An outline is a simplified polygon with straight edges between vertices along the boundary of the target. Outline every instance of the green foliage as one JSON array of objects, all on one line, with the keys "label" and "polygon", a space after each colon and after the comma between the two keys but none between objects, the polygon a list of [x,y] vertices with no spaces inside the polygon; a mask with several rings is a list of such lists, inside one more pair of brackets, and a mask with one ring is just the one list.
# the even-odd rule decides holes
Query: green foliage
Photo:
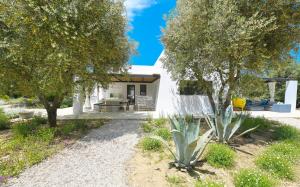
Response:
[{"label": "green foliage", "polygon": [[273,152],[270,152],[266,151],[257,158],[256,163],[258,166],[258,167],[275,175],[281,178],[292,179],[294,178],[294,174],[292,165],[290,161],[284,156],[282,154],[278,154]]},{"label": "green foliage", "polygon": [[280,156],[281,157],[286,158],[284,159],[291,161],[289,162],[295,163],[299,160],[300,152],[300,148],[298,144],[291,142],[279,142],[281,143],[276,143],[268,147],[266,151],[264,152],[267,152],[271,154],[276,154]]},{"label": "green foliage", "polygon": [[[127,20],[124,14],[124,3],[117,1],[106,0],[84,1],[77,0],[73,1],[65,1],[55,0],[50,3],[43,1],[28,0],[28,1],[1,1],[0,54],[0,79],[6,83],[14,82],[16,86],[14,88],[26,95],[32,95],[38,97],[41,102],[48,111],[52,111],[52,115],[48,115],[50,126],[56,126],[55,112],[62,102],[65,96],[69,96],[76,86],[84,85],[87,91],[92,89],[96,82],[102,86],[106,86],[111,80],[111,76],[110,71],[112,68],[122,70],[125,66],[133,49],[126,34],[127,30]],[[74,75],[77,76],[78,81],[74,81]],[[78,91],[83,91],[81,87]]]},{"label": "green foliage", "polygon": [[32,123],[41,124],[47,124],[47,119],[43,117],[39,116],[34,116],[32,120],[31,121]]},{"label": "green foliage", "polygon": [[262,117],[256,117],[246,116],[243,121],[240,129],[241,131],[245,131],[245,130],[257,127],[257,128],[252,131],[261,131],[263,132],[272,128],[279,123],[277,122],[275,122]]},{"label": "green foliage", "polygon": [[74,106],[73,105],[73,97],[66,97],[68,98],[64,98],[61,104],[60,108],[66,108]]},{"label": "green foliage", "polygon": [[[290,57],[290,53],[291,49],[297,49],[297,43],[299,43],[300,23],[298,0],[273,1],[253,1],[227,0],[220,1],[216,0],[212,0],[208,1],[204,0],[177,0],[175,11],[172,11],[167,19],[167,23],[162,38],[165,47],[163,59],[164,66],[171,73],[173,78],[177,80],[197,80],[198,84],[202,86],[210,99],[213,110],[218,113],[227,107],[233,93],[238,90],[240,78],[246,72],[250,72],[254,74],[258,74],[270,67],[275,67]],[[213,98],[214,88],[212,82],[213,78],[218,83],[219,95],[214,98],[217,102],[213,102]]]},{"label": "green foliage", "polygon": [[57,134],[58,134],[62,136],[66,136],[64,137],[72,135],[73,133],[79,131],[81,133],[85,133],[88,129],[88,127],[84,121],[82,121],[78,120],[80,121],[75,121],[71,123],[66,124],[60,127],[59,126],[57,130]]},{"label": "green foliage", "polygon": [[157,118],[159,119],[155,119],[150,122],[154,125],[152,126],[155,126],[156,128],[160,128],[165,127],[168,121],[166,118]]},{"label": "green foliage", "polygon": [[167,141],[171,139],[172,137],[172,135],[169,129],[167,128],[160,128],[155,131],[155,135],[159,136],[165,140]]},{"label": "green foliage", "polygon": [[175,166],[181,168],[189,168],[194,165],[195,165],[197,161],[203,153],[208,143],[212,137],[213,129],[210,129],[201,136],[199,136],[200,132],[200,120],[199,124],[193,123],[195,122],[189,123],[184,118],[179,116],[180,117],[176,117],[170,118],[171,130],[176,148],[176,155],[165,140],[158,136],[151,137],[156,140],[160,140],[166,146],[173,156],[175,160]]},{"label": "green foliage", "polygon": [[275,182],[267,175],[258,170],[250,169],[243,169],[236,174],[234,178],[234,183],[236,187],[271,187],[275,186]]},{"label": "green foliage", "polygon": [[283,125],[281,126],[276,128],[274,133],[274,137],[278,140],[292,140],[299,139],[300,137],[300,131],[296,128],[289,125]]},{"label": "green foliage", "polygon": [[228,145],[222,144],[211,144],[208,149],[208,151],[206,155],[206,158],[209,164],[215,167],[221,167],[228,168],[233,166],[234,165],[235,153]]},{"label": "green foliage", "polygon": [[173,175],[171,176],[166,176],[166,179],[168,183],[172,186],[180,186],[185,185],[183,184],[187,181],[182,177]]},{"label": "green foliage", "polygon": [[242,95],[244,97],[252,99],[258,98],[268,98],[269,94],[268,90],[268,86],[263,79],[262,79],[256,75],[250,74],[242,74],[240,80],[238,84],[238,95]]},{"label": "green foliage", "polygon": [[52,128],[42,128],[38,130],[35,136],[37,136],[38,139],[44,142],[50,143],[54,140],[55,134],[55,132],[56,130]]},{"label": "green foliage", "polygon": [[146,137],[142,139],[141,142],[141,146],[143,150],[148,151],[158,151],[162,149],[162,143],[158,140],[148,137]]},{"label": "green foliage", "polygon": [[1,109],[0,112],[0,130],[4,130],[10,128],[10,122],[8,117]]},{"label": "green foliage", "polygon": [[145,133],[149,133],[153,131],[154,129],[152,126],[152,124],[148,122],[144,122],[142,125],[142,128]]},{"label": "green foliage", "polygon": [[224,187],[224,184],[217,182],[215,182],[210,180],[200,181],[200,180],[195,183],[195,187]]},{"label": "green foliage", "polygon": [[30,122],[30,121],[26,122],[23,122],[17,123],[12,126],[12,129],[14,136],[19,137],[26,137],[34,133],[35,133],[35,132],[39,126],[39,124]]}]

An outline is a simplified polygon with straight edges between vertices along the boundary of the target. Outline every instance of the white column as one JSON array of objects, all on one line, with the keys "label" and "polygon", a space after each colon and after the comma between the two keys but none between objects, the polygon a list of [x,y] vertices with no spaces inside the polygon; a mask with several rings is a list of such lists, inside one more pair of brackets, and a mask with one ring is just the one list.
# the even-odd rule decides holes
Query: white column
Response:
[{"label": "white column", "polygon": [[270,102],[274,102],[275,100],[275,96],[276,82],[268,82],[270,97]]},{"label": "white column", "polygon": [[90,94],[87,92],[86,91],[86,96],[84,106],[85,111],[91,110],[92,109],[91,105]]},{"label": "white column", "polygon": [[81,87],[79,85],[75,90],[75,92],[73,98],[73,113],[74,115],[78,115],[82,113],[83,113],[83,98],[81,93],[80,90]]},{"label": "white column", "polygon": [[294,80],[290,80],[292,81],[288,81],[286,82],[285,99],[285,104],[291,104],[291,112],[294,112],[296,109],[297,95],[297,91],[298,81]]}]

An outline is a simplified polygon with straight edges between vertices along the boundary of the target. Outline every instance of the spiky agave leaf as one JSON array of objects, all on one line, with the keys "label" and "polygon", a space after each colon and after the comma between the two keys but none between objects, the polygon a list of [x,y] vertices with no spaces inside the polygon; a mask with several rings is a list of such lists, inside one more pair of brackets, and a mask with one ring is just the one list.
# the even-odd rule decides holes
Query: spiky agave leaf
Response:
[{"label": "spiky agave leaf", "polygon": [[213,133],[213,129],[211,129],[207,131],[201,136],[200,136],[197,142],[197,146],[196,146],[192,156],[191,159],[191,163],[189,164],[194,165],[201,156],[203,153],[207,145],[212,138]]}]

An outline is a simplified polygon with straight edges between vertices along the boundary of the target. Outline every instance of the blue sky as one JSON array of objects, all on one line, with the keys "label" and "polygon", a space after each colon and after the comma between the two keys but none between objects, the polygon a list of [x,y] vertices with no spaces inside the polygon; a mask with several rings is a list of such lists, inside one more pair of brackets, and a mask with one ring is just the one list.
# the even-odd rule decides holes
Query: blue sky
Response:
[{"label": "blue sky", "polygon": [[130,20],[130,24],[133,29],[129,32],[129,36],[139,43],[137,50],[139,54],[137,56],[133,56],[130,61],[130,64],[141,65],[153,65],[161,53],[163,49],[163,47],[160,41],[161,33],[161,28],[165,26],[165,22],[163,18],[164,15],[169,13],[169,11],[175,7],[176,0],[127,0],[125,3],[127,10],[127,14]]},{"label": "blue sky", "polygon": [[[130,37],[139,43],[137,50],[138,51],[138,55],[131,58],[129,63],[137,65],[153,65],[156,61],[163,49],[160,39],[161,35],[161,28],[165,26],[165,22],[163,16],[175,7],[176,0],[126,0],[125,4],[127,11],[127,16],[129,17],[130,23],[132,30],[128,33]],[[300,49],[298,52],[292,51],[291,54],[300,64]]]}]

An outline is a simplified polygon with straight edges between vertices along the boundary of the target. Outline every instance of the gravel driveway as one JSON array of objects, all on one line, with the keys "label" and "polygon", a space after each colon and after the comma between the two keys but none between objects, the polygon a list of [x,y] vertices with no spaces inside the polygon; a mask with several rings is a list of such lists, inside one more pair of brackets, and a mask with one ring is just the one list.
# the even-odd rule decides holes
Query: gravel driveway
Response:
[{"label": "gravel driveway", "polygon": [[139,121],[131,120],[115,120],[117,121],[112,121],[98,129],[93,130],[86,136],[69,148],[65,149],[56,155],[41,163],[30,168],[25,171],[17,178],[10,181],[6,186],[33,187],[53,187],[68,186],[72,187],[81,186],[96,186],[119,187],[126,186],[126,169],[125,163],[131,157],[134,152],[134,147],[137,143],[139,138]]}]

